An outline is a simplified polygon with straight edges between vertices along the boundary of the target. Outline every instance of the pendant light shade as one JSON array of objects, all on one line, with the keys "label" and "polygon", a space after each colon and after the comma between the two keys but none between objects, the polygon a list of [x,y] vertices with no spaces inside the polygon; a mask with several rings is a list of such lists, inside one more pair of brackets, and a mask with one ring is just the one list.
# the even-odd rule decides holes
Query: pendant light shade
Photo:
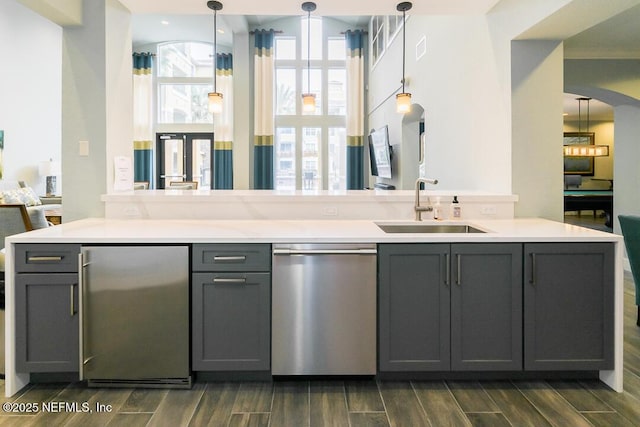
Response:
[{"label": "pendant light shade", "polygon": [[411,94],[406,92],[405,91],[405,82],[406,42],[406,12],[412,8],[412,2],[401,2],[396,7],[397,11],[402,12],[403,17],[402,28],[403,35],[402,44],[402,92],[396,95],[396,105],[398,113],[407,113],[411,111]]},{"label": "pendant light shade", "polygon": [[303,93],[302,96],[302,104],[303,112],[309,113],[313,113],[315,111],[316,107],[315,100],[316,102],[316,95],[312,93]]},{"label": "pendant light shade", "polygon": [[221,10],[223,7],[222,3],[218,1],[208,1],[207,6],[214,11],[213,47],[213,92],[208,93],[208,102],[209,110],[212,114],[221,113],[223,108],[223,95],[216,90],[216,81],[217,59],[217,11]]},{"label": "pendant light shade", "polygon": [[208,95],[208,106],[209,112],[214,113],[221,113],[223,108],[223,94],[216,92],[209,92]]},{"label": "pendant light shade", "polygon": [[[577,137],[580,142],[574,145],[563,145],[563,153],[565,157],[600,157],[609,156],[609,147],[606,145],[597,145],[593,144],[594,140],[593,134],[589,132],[590,118],[590,104],[591,98],[585,97],[580,97],[576,99],[578,102],[578,132]],[[583,133],[582,124],[582,102],[586,102],[587,109],[586,112],[586,132]],[[586,140],[588,143],[582,143],[582,140]]]},{"label": "pendant light shade", "polygon": [[302,5],[302,10],[307,12],[307,93],[302,93],[302,109],[304,113],[311,113],[315,112],[316,106],[316,94],[311,93],[310,86],[310,13],[316,9],[316,4],[313,2],[304,2]]},{"label": "pendant light shade", "polygon": [[411,111],[411,94],[409,93],[404,93],[404,92],[396,95],[396,102],[397,112],[400,113],[407,113]]}]

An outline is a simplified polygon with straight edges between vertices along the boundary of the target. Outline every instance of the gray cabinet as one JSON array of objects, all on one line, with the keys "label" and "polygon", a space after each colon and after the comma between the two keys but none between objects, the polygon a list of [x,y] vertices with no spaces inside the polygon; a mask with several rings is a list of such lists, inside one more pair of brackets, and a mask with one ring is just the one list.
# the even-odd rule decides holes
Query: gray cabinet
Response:
[{"label": "gray cabinet", "polygon": [[520,370],[522,366],[522,267],[522,244],[385,244],[379,247],[379,371]]},{"label": "gray cabinet", "polygon": [[383,372],[387,371],[445,371],[450,369],[450,295],[446,264],[449,259],[450,244],[380,244],[378,250],[378,280],[379,352],[379,370]]},{"label": "gray cabinet", "polygon": [[263,254],[270,254],[270,245],[233,245],[193,245],[192,304],[192,368],[197,371],[270,371],[271,279],[271,258]]},{"label": "gray cabinet", "polygon": [[610,243],[525,243],[524,322],[525,370],[594,370],[613,369],[614,311],[614,246]]},{"label": "gray cabinet", "polygon": [[16,317],[16,367],[18,372],[77,372],[79,355],[78,284],[77,263],[80,245],[26,245],[16,245],[15,268],[16,272],[15,289]]},{"label": "gray cabinet", "polygon": [[451,369],[455,371],[477,371],[522,370],[522,244],[452,244],[451,249],[452,274],[451,297]]}]

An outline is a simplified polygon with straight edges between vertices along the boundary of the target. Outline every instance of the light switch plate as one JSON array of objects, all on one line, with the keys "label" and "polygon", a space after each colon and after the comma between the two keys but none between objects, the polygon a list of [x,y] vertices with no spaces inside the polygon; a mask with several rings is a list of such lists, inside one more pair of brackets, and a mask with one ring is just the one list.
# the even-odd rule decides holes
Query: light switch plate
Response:
[{"label": "light switch plate", "polygon": [[89,154],[89,142],[87,141],[79,141],[78,148],[78,152],[79,156],[88,156]]}]

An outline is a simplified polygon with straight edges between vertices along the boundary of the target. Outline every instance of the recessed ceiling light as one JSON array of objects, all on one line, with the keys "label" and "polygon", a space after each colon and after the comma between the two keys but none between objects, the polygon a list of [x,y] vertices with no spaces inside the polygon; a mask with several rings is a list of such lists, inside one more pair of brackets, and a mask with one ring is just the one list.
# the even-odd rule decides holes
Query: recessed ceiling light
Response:
[{"label": "recessed ceiling light", "polygon": [[169,21],[165,20],[162,20],[161,23],[163,25],[169,25]]},{"label": "recessed ceiling light", "polygon": [[218,33],[223,34],[225,33],[224,29],[221,28],[217,30]]},{"label": "recessed ceiling light", "polygon": [[570,113],[565,113],[567,112],[563,113],[563,116],[568,116],[569,114]]}]

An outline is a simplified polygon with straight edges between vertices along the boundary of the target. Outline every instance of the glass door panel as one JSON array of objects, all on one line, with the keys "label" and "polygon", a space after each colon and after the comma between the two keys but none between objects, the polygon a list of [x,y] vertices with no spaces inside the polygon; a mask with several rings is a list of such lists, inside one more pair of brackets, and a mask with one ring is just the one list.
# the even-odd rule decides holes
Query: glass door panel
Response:
[{"label": "glass door panel", "polygon": [[213,137],[213,133],[181,133],[171,134],[156,134],[156,155],[157,163],[156,188],[160,189],[169,188],[172,181],[183,182],[197,181],[199,188],[211,188]]},{"label": "glass door panel", "polygon": [[161,161],[159,188],[168,188],[171,181],[184,181],[186,177],[184,160],[185,152],[185,143],[182,136],[172,135],[163,135],[160,140],[161,146],[160,152],[162,156]]},{"label": "glass door panel", "polygon": [[192,154],[191,158],[192,164],[192,180],[198,182],[198,188],[211,188],[211,166],[212,162],[211,153],[211,139],[205,139],[193,138],[191,142],[192,150]]}]

